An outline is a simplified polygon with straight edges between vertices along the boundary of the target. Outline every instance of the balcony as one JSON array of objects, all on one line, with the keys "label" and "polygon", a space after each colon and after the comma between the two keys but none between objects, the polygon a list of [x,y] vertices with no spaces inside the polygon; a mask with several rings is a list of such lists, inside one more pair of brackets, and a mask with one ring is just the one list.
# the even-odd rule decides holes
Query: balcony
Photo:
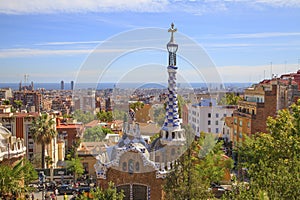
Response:
[{"label": "balcony", "polygon": [[233,116],[237,116],[245,118],[254,119],[256,119],[256,115],[254,114],[249,113],[240,111],[239,110],[235,110],[234,112],[233,110]]}]

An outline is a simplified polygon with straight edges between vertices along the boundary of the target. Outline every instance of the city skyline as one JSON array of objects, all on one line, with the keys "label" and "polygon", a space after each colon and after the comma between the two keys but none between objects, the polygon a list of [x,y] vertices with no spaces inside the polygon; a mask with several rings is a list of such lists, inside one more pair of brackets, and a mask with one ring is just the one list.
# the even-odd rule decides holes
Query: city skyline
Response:
[{"label": "city skyline", "polygon": [[[300,16],[300,2],[283,0],[270,1],[266,0],[244,1],[233,0],[223,1],[163,1],[125,1],[121,3],[110,1],[89,1],[68,3],[68,1],[40,1],[36,2],[16,1],[0,2],[0,24],[2,28],[0,42],[0,68],[2,72],[0,76],[0,82],[20,82],[25,74],[29,74],[29,81],[40,82],[76,81],[78,73],[89,59],[89,54],[98,50],[104,43],[130,31],[150,28],[162,29],[162,41],[168,41],[163,38],[172,21],[180,33],[199,45],[215,65],[223,82],[256,82],[265,78],[270,78],[271,74],[279,74],[293,72],[299,70],[300,29],[295,22]],[[123,79],[129,80],[138,76],[137,82],[146,78],[161,68],[167,66],[165,44],[158,41],[156,45],[162,47],[158,50],[146,51],[137,51],[133,54],[127,54],[113,61],[111,71],[100,81],[107,82],[117,82]],[[206,82],[199,79],[185,61],[179,58],[178,65],[184,80],[191,82]],[[99,52],[103,57],[107,53],[114,53],[120,51],[124,44],[120,41],[109,48],[101,48]],[[158,80],[154,77],[148,78],[156,82],[165,82],[165,76],[159,76],[164,78]],[[84,75],[80,82],[90,82],[91,77]],[[91,74],[99,74],[97,66],[87,73]],[[146,40],[136,42],[142,47],[148,44]],[[183,49],[185,44],[180,42],[178,52]],[[123,38],[129,43],[135,36],[131,38]],[[93,64],[98,65],[101,60],[96,60]],[[129,75],[128,70],[134,74]],[[97,80],[97,76],[91,79]],[[199,63],[204,61],[199,59]]]}]

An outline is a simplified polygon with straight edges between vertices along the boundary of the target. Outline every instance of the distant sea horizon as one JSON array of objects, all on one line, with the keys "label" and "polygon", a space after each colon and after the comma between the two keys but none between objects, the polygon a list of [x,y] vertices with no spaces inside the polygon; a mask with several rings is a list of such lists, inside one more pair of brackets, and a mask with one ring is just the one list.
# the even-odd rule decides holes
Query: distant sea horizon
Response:
[{"label": "distant sea horizon", "polygon": [[[74,89],[90,89],[90,88],[99,90],[103,89],[122,88],[122,89],[127,88],[141,88],[148,89],[153,88],[158,89],[162,89],[167,87],[167,83],[133,83],[135,82],[129,83],[120,83],[106,82],[104,83],[81,83],[75,84],[74,82]],[[195,83],[179,83],[177,84],[179,88],[204,88],[209,86],[212,87],[220,87],[220,83],[199,83],[193,82]],[[59,83],[34,83],[34,89],[41,89],[43,88],[47,90],[60,90],[61,88],[61,84]],[[223,83],[225,87],[225,89],[228,88],[241,88],[248,87],[252,85],[252,83],[247,82],[243,83],[233,82],[229,82],[227,83]],[[19,88],[19,83],[0,83],[0,88],[10,88],[14,90],[18,90]],[[64,83],[64,90],[70,90],[71,88],[71,83]],[[22,86],[27,85],[31,85],[28,83],[26,84],[22,84]]]}]

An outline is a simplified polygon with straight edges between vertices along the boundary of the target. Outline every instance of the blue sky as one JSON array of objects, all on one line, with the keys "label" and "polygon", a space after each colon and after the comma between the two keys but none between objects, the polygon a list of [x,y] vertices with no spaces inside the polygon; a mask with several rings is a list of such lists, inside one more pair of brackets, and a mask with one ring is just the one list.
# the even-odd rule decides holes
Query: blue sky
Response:
[{"label": "blue sky", "polygon": [[[300,0],[228,0],[224,1],[214,0],[192,0],[188,1],[172,0],[124,0],[120,2],[108,0],[87,0],[83,1],[53,0],[28,1],[22,0],[0,0],[0,82],[18,82],[23,79],[24,74],[29,74],[29,80],[36,82],[59,82],[63,80],[67,82],[78,79],[78,73],[82,82],[90,82],[92,79],[80,72],[83,67],[90,59],[90,54],[100,47],[101,50],[97,59],[93,61],[94,68],[90,68],[90,74],[98,74],[99,65],[108,53],[114,53],[100,45],[107,40],[114,40],[115,36],[121,35],[129,31],[151,27],[161,29],[163,42],[160,48],[164,49],[168,39],[167,30],[173,21],[178,29],[178,35],[183,35],[196,42],[206,52],[208,57],[215,65],[221,79],[225,82],[255,82],[270,77],[272,65],[272,73],[279,74],[286,72],[295,72],[299,67],[298,63],[300,58]],[[112,62],[111,69],[101,81],[110,82],[115,82],[129,76],[131,81],[147,78],[160,82],[148,74],[155,74],[155,70],[167,64],[165,51],[142,51],[124,55],[117,61]],[[185,60],[179,58],[178,65],[186,81],[191,82],[203,81],[203,77],[199,78]],[[129,42],[125,46],[121,41],[113,44],[114,51],[119,48],[128,48]],[[147,42],[141,41],[134,41],[135,35],[130,38],[124,37],[124,40],[131,40],[144,48]],[[159,38],[159,35],[151,36],[145,31],[145,37]],[[178,55],[183,48],[180,48],[186,44],[179,43]],[[197,64],[204,62],[200,55]],[[136,74],[128,75],[128,71]],[[144,36],[138,36],[139,40]]]}]

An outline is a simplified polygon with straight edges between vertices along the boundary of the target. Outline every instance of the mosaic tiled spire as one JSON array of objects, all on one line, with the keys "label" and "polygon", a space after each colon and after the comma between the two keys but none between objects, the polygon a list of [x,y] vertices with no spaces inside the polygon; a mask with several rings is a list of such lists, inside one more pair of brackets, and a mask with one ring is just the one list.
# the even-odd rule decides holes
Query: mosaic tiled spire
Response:
[{"label": "mosaic tiled spire", "polygon": [[177,71],[176,62],[176,52],[178,48],[178,44],[175,43],[173,34],[177,31],[176,27],[174,30],[174,25],[172,22],[171,28],[167,31],[171,33],[171,37],[169,43],[168,42],[167,47],[169,54],[169,58],[168,75],[169,73],[168,82],[168,96],[166,110],[166,115],[163,127],[162,128],[163,130],[168,131],[181,128],[180,125],[178,109],[177,91],[176,82],[176,75]]}]

